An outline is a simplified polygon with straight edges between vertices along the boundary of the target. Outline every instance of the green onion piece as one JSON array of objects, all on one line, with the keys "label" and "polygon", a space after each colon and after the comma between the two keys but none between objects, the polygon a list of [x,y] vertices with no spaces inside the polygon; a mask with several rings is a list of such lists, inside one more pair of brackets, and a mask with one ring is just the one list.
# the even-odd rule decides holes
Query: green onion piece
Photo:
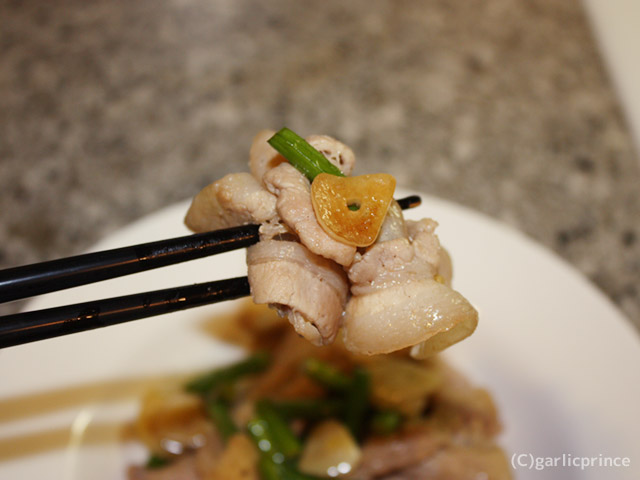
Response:
[{"label": "green onion piece", "polygon": [[256,413],[258,420],[262,421],[267,433],[268,439],[271,442],[273,451],[283,454],[285,458],[291,458],[302,452],[302,445],[300,441],[293,432],[284,418],[280,416],[270,403],[266,401],[259,401],[256,405]]},{"label": "green onion piece", "polygon": [[256,417],[248,423],[247,428],[249,434],[258,448],[260,452],[273,458],[278,458],[282,461],[286,458],[294,457],[300,453],[302,449],[301,443],[289,427],[286,421],[280,416],[267,401],[261,401],[256,404]]},{"label": "green onion piece", "polygon": [[345,423],[355,438],[360,440],[362,432],[365,417],[369,408],[370,378],[368,371],[358,367],[354,372],[352,381],[347,392],[347,401],[345,415]]},{"label": "green onion piece", "polygon": [[382,435],[388,435],[398,430],[402,422],[402,416],[398,411],[392,410],[386,410],[384,411],[379,411],[374,414],[371,419],[371,429],[376,433]]},{"label": "green onion piece", "polygon": [[236,433],[238,429],[230,415],[228,404],[219,398],[211,398],[206,401],[206,411],[209,417],[213,422],[224,441],[228,440],[232,435]]},{"label": "green onion piece", "polygon": [[272,402],[273,408],[283,417],[287,419],[295,419],[300,418],[310,420],[317,420],[329,417],[337,417],[344,408],[344,402],[337,399],[303,399]]},{"label": "green onion piece", "polygon": [[261,372],[267,368],[270,359],[268,354],[264,352],[259,352],[237,363],[214,371],[199,377],[189,382],[185,387],[188,392],[204,395],[235,381],[244,376]]},{"label": "green onion piece", "polygon": [[349,388],[351,381],[348,376],[343,373],[332,365],[315,358],[309,358],[304,362],[303,367],[305,373],[312,379],[330,390],[339,391],[345,391]]},{"label": "green onion piece", "polygon": [[328,160],[324,156],[301,137],[289,129],[284,127],[268,140],[269,144],[282,155],[296,168],[305,175],[311,182],[319,173],[326,173],[339,176],[344,176],[340,170]]},{"label": "green onion piece", "polygon": [[152,470],[159,469],[167,466],[171,461],[167,458],[156,454],[152,454],[149,458],[146,464],[146,468]]}]

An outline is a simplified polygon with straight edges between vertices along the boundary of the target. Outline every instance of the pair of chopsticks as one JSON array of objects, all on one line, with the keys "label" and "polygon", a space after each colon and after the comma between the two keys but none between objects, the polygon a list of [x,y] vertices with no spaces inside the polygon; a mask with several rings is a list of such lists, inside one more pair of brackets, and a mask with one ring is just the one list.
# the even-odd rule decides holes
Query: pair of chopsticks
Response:
[{"label": "pair of chopsticks", "polygon": [[[8,269],[0,271],[0,303],[8,302],[162,267],[247,247],[259,241],[259,225],[246,225],[231,228],[82,255]],[[8,347],[112,325],[247,296],[251,293],[247,276],[222,280],[166,289],[4,316],[0,318],[0,348]],[[398,201],[402,209],[417,207],[421,201],[419,196],[409,196]]]}]

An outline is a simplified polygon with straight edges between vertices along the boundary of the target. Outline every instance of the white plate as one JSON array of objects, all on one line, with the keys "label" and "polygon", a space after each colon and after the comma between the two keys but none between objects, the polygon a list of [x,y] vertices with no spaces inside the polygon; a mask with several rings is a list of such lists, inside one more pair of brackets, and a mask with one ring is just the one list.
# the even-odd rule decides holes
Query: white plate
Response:
[{"label": "white plate", "polygon": [[[631,467],[610,468],[548,467],[542,470],[518,468],[517,479],[564,479],[639,478],[640,468],[640,412],[640,341],[633,328],[611,303],[574,269],[522,235],[486,217],[446,202],[423,195],[423,205],[407,214],[413,218],[429,216],[439,220],[439,236],[454,258],[454,286],[477,306],[481,322],[474,336],[449,350],[446,356],[477,384],[486,386],[496,399],[506,431],[500,441],[510,454],[572,458],[589,457],[629,457]],[[201,329],[203,322],[219,311],[235,308],[231,302],[27,345],[0,350],[0,479],[119,479],[129,461],[143,461],[145,454],[139,447],[119,441],[118,427],[133,416],[141,385],[154,376],[194,371],[239,358],[242,353],[207,336]],[[32,309],[240,275],[246,271],[243,252],[232,253],[80,288],[37,299],[30,305]],[[182,218],[188,204],[182,202],[141,220],[95,245],[97,250],[185,234]]]}]

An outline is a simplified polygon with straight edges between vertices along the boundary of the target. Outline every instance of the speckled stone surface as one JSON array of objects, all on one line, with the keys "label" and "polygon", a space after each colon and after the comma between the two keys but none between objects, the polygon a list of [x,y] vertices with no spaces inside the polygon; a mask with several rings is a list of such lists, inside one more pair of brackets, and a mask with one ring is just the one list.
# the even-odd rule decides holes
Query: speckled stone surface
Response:
[{"label": "speckled stone surface", "polygon": [[206,184],[228,172],[244,169],[251,137],[260,128],[287,125],[302,133],[331,133],[352,146],[367,171],[390,171],[401,184],[477,209],[520,230],[567,259],[595,283],[640,327],[640,166],[580,4],[577,0],[516,2],[507,0],[437,1],[327,0],[320,2],[281,0],[266,2],[248,0],[16,1],[0,1],[0,266],[7,267],[76,253],[124,224],[168,204],[191,196]]}]

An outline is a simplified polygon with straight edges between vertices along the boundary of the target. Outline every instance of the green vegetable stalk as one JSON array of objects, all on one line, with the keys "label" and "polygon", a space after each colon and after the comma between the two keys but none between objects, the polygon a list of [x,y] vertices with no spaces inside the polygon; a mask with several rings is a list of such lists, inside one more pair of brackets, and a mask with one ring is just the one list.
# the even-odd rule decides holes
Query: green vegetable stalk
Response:
[{"label": "green vegetable stalk", "polygon": [[296,168],[305,175],[311,182],[319,173],[326,173],[339,176],[344,176],[340,170],[330,162],[317,150],[296,133],[285,127],[268,140],[269,144],[282,155]]},{"label": "green vegetable stalk", "polygon": [[206,401],[206,411],[209,417],[213,422],[222,437],[225,441],[239,430],[238,429],[233,420],[230,414],[228,404],[219,398],[211,398]]},{"label": "green vegetable stalk", "polygon": [[345,417],[346,424],[355,438],[360,439],[362,434],[364,421],[369,407],[370,379],[369,373],[362,368],[357,368],[354,372],[353,377],[347,392],[347,399]]},{"label": "green vegetable stalk", "polygon": [[286,458],[291,458],[296,456],[302,452],[302,445],[300,441],[293,432],[284,418],[280,416],[270,403],[266,401],[259,401],[256,405],[256,419],[260,424],[264,433],[264,438],[271,444],[271,451],[282,454]]}]

